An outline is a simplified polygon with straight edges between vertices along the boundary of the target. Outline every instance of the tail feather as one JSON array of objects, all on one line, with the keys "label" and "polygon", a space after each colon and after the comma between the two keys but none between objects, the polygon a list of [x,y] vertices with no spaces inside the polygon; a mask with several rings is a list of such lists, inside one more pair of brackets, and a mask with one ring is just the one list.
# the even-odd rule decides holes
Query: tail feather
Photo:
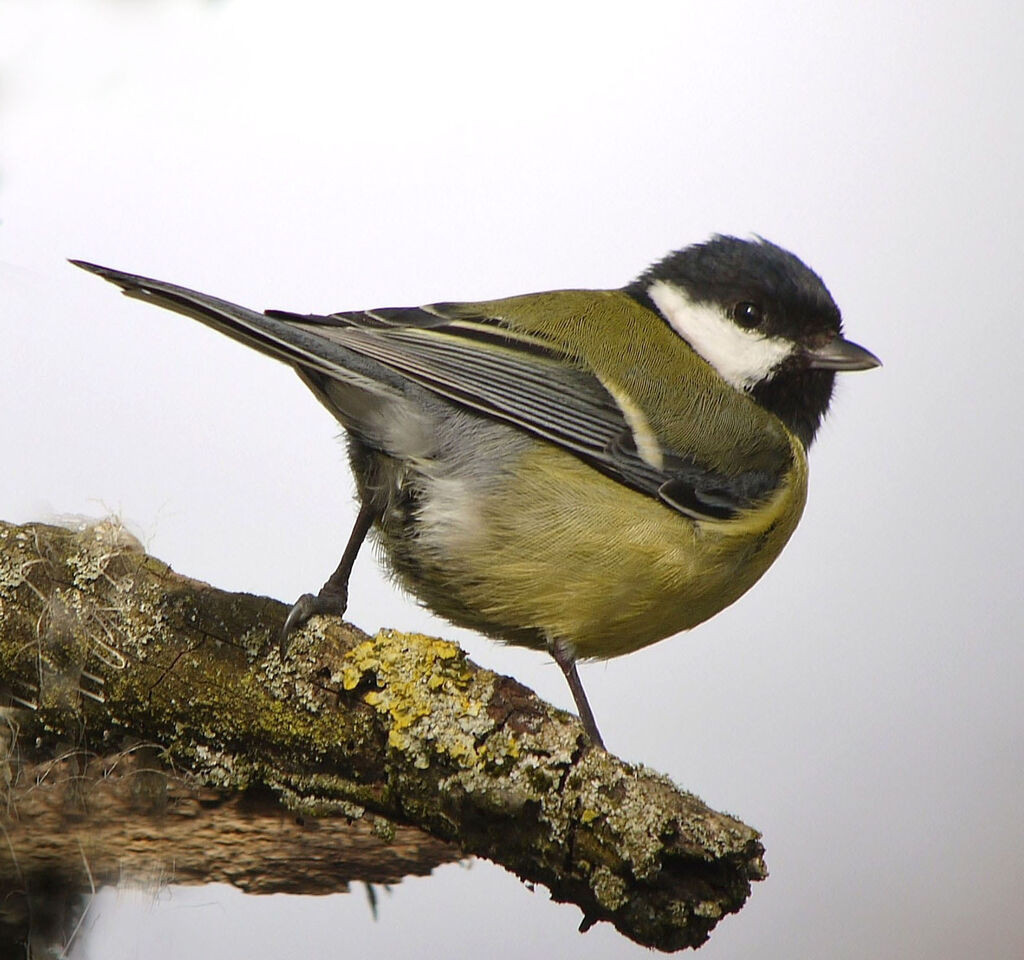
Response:
[{"label": "tail feather", "polygon": [[177,285],[120,271],[79,260],[70,260],[72,264],[97,275],[121,288],[126,296],[153,303],[192,318],[264,354],[296,367],[312,369],[334,376],[351,365],[351,353],[323,338],[294,326],[282,319]]},{"label": "tail feather", "polygon": [[[409,424],[424,419],[416,404],[410,404],[403,398],[413,385],[375,360],[295,324],[313,319],[286,313],[261,313],[191,289],[73,259],[69,262],[122,288],[126,296],[149,302],[192,318],[249,347],[292,366],[304,382],[342,425],[369,445],[390,452],[405,452],[403,443],[419,455],[427,447],[429,431],[424,428],[413,429]],[[407,425],[402,436],[414,439],[392,440],[395,423]]]}]

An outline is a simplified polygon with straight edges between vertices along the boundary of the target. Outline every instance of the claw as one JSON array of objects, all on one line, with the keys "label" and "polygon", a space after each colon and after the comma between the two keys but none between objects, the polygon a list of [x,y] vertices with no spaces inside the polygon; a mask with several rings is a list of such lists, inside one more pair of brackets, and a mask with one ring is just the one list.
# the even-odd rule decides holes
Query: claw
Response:
[{"label": "claw", "polygon": [[292,607],[288,614],[279,634],[279,647],[282,655],[286,654],[291,634],[302,627],[313,615],[330,615],[342,617],[347,607],[347,591],[329,590],[325,587],[316,595],[308,593],[301,596]]},{"label": "claw", "polygon": [[338,567],[316,595],[305,593],[294,604],[286,618],[279,635],[279,648],[282,656],[286,655],[290,635],[305,624],[315,614],[343,617],[347,607],[348,581],[358,550],[375,520],[380,514],[379,510],[371,505],[361,504],[355,524]]}]

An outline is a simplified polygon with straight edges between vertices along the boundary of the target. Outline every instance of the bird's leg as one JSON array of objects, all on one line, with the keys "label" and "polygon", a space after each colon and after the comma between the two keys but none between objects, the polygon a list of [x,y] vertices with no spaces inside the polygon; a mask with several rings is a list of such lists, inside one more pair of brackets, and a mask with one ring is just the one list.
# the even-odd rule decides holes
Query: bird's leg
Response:
[{"label": "bird's leg", "polygon": [[289,635],[315,614],[343,615],[347,606],[349,578],[358,552],[367,534],[381,512],[370,504],[362,503],[344,552],[338,566],[316,595],[305,594],[299,598],[291,609],[281,630],[280,643],[283,652],[286,648]]},{"label": "bird's leg", "polygon": [[548,648],[555,661],[561,669],[567,681],[577,707],[578,713],[585,732],[595,746],[605,749],[603,740],[598,730],[595,719],[578,674],[575,656],[566,645],[559,641],[549,639]]}]

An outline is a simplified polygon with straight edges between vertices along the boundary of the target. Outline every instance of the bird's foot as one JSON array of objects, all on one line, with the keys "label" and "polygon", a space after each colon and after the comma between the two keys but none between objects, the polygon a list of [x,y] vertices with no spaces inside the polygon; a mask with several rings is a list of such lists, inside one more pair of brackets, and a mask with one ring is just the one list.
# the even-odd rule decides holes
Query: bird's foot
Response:
[{"label": "bird's foot", "polygon": [[347,590],[328,589],[326,585],[318,594],[304,594],[294,604],[288,614],[279,634],[279,644],[282,654],[286,653],[290,635],[299,629],[314,615],[326,615],[343,616],[347,607]]}]

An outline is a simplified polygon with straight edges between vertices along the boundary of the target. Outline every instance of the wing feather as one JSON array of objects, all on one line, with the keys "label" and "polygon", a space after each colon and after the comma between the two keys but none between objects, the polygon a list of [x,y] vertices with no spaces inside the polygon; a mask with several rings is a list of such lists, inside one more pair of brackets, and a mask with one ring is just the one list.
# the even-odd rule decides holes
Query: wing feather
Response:
[{"label": "wing feather", "polygon": [[568,450],[606,475],[692,518],[725,520],[765,499],[777,486],[781,477],[769,471],[750,471],[734,476],[712,470],[685,451],[662,450],[660,457],[646,459],[638,453],[633,431],[619,404],[594,373],[538,336],[518,331],[484,310],[475,315],[472,304],[436,304],[419,308],[388,308],[318,316],[272,311],[260,313],[182,287],[84,263],[72,261],[122,287],[128,295],[189,315],[245,344],[307,372],[354,385],[384,378],[391,389],[404,378],[454,403],[504,421]]}]

